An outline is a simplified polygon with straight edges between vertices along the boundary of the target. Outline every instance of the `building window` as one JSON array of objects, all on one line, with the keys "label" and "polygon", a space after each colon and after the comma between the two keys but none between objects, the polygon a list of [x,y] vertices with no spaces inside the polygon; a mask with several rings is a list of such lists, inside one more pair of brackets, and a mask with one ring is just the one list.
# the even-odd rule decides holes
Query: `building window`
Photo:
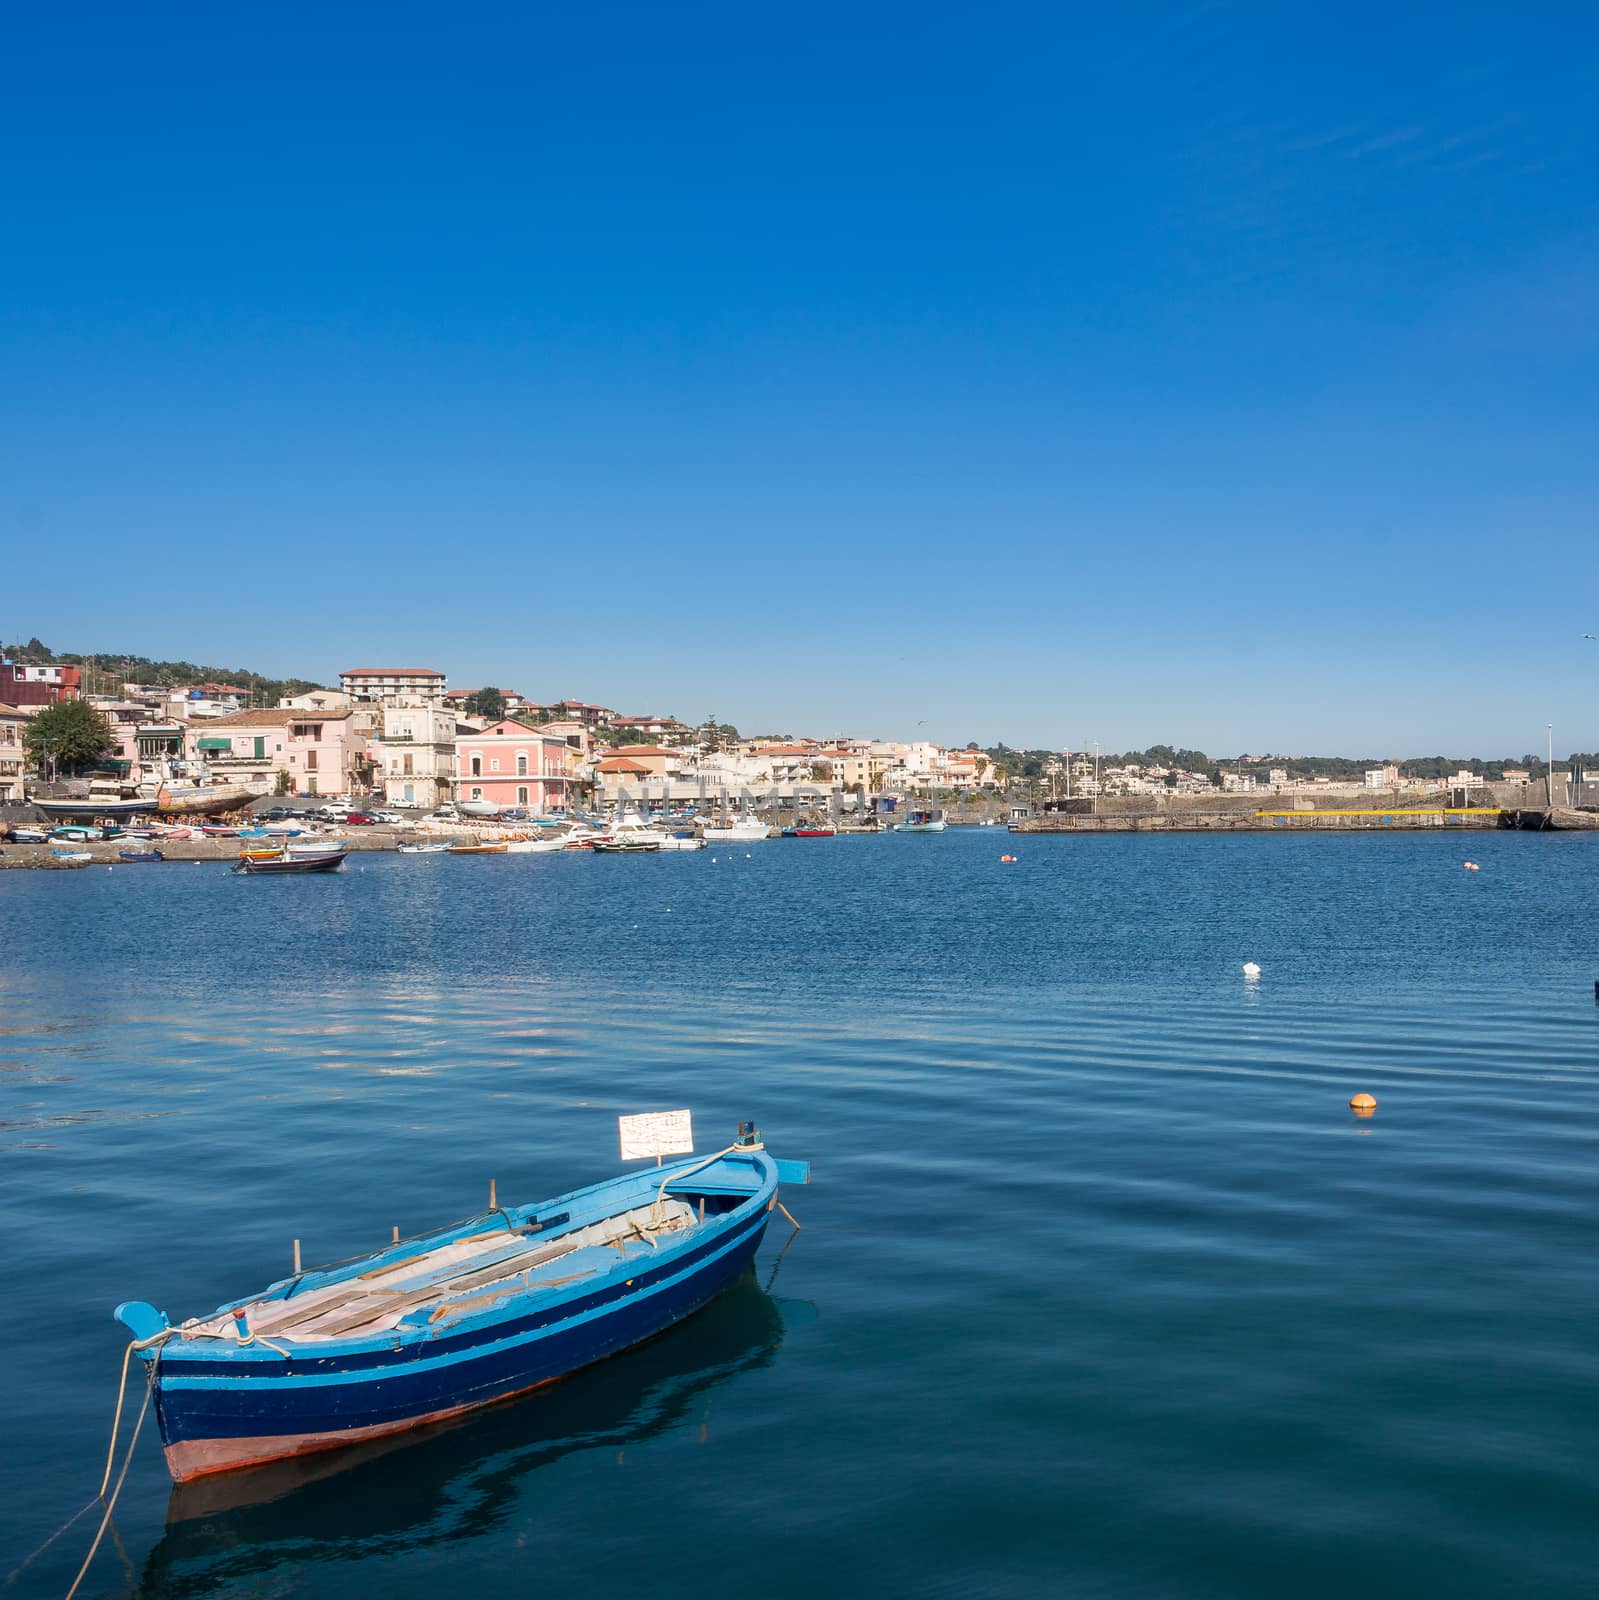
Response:
[{"label": "building window", "polygon": [[470,776],[474,777],[478,777],[482,776],[482,759],[480,755],[474,754],[470,759]]},{"label": "building window", "polygon": [[517,790],[517,802],[519,806],[527,806],[529,799],[529,790],[527,786],[519,786]]},{"label": "building window", "polygon": [[474,800],[481,800],[483,796],[481,787],[473,786],[470,798]]},{"label": "building window", "polygon": [[317,752],[314,750],[306,752],[306,767],[308,771],[313,771],[317,769]]},{"label": "building window", "polygon": [[517,762],[516,774],[520,777],[528,776],[528,759],[525,753],[518,752],[516,760]]},{"label": "building window", "polygon": [[497,773],[500,769],[500,761],[497,756],[490,759],[490,770]]}]

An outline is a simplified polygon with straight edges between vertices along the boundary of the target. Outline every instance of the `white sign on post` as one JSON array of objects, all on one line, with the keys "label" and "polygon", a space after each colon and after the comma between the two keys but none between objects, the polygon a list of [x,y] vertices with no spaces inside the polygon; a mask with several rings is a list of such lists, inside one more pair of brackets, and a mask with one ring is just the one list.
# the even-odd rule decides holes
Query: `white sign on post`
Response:
[{"label": "white sign on post", "polygon": [[680,1110],[619,1117],[621,1160],[626,1161],[654,1156],[658,1160],[665,1155],[692,1153],[694,1149],[690,1110]]}]

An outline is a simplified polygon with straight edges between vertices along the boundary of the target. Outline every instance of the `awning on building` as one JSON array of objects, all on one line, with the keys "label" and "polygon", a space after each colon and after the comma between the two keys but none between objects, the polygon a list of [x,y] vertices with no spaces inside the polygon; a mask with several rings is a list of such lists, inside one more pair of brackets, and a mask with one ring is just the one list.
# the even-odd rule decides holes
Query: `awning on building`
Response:
[{"label": "awning on building", "polygon": [[197,742],[197,746],[200,751],[230,751],[232,747],[232,742],[230,738],[222,737],[201,737]]}]

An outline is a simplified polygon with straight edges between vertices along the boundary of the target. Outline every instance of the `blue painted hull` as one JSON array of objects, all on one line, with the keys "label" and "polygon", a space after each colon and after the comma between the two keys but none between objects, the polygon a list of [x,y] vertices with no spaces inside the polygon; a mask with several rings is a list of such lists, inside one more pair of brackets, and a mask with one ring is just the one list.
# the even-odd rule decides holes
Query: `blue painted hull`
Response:
[{"label": "blue painted hull", "polygon": [[740,1277],[760,1246],[776,1195],[777,1163],[758,1157],[758,1181],[731,1213],[703,1221],[681,1245],[627,1260],[563,1293],[514,1300],[496,1311],[414,1337],[395,1333],[351,1341],[283,1341],[280,1347],[181,1337],[144,1353],[153,1366],[154,1406],[170,1470],[177,1481],[356,1442],[444,1418],[539,1387],[650,1338],[695,1312]]}]

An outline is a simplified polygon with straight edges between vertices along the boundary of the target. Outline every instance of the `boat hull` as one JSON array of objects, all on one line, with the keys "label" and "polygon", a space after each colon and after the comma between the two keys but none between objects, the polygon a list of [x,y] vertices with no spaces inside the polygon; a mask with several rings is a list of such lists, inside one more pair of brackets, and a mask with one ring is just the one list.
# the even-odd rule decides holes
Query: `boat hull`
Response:
[{"label": "boat hull", "polygon": [[[163,787],[158,791],[154,808],[160,815],[215,815],[243,809],[259,796],[255,791],[245,786],[223,786],[189,791],[173,791]],[[151,809],[149,802],[143,802],[144,809]]]},{"label": "boat hull", "polygon": [[152,809],[151,801],[135,798],[126,800],[91,799],[77,800],[49,799],[34,799],[29,803],[52,819],[69,821],[78,818],[108,817],[113,818],[128,818]]},{"label": "boat hull", "polygon": [[764,1206],[737,1227],[628,1280],[597,1287],[591,1294],[528,1313],[526,1317],[416,1349],[400,1362],[382,1352],[326,1357],[298,1353],[279,1375],[240,1382],[216,1362],[161,1360],[157,1370],[155,1404],[169,1470],[176,1481],[334,1448],[436,1422],[537,1389],[655,1336],[698,1310],[738,1279],[749,1265],[762,1239],[770,1213]]},{"label": "boat hull", "polygon": [[250,875],[298,874],[333,871],[341,866],[345,858],[345,851],[338,851],[296,856],[276,854],[257,857],[243,855],[233,870]]}]

